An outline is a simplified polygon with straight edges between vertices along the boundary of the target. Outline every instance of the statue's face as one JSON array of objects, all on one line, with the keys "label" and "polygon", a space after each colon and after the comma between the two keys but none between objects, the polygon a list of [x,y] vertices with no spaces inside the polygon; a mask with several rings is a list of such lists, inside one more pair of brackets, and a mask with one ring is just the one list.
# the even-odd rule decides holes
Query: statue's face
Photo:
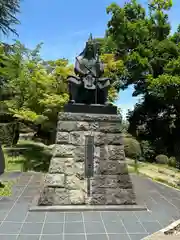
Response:
[{"label": "statue's face", "polygon": [[94,44],[87,43],[87,54],[89,54],[93,55],[93,50],[94,52],[93,45]]}]

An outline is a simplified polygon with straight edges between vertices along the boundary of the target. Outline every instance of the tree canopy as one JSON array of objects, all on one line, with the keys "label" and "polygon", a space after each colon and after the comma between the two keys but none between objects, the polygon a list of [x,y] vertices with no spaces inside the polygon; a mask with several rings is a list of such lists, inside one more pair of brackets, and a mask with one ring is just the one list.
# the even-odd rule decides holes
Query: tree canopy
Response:
[{"label": "tree canopy", "polygon": [[16,25],[20,23],[16,16],[20,11],[20,0],[0,0],[0,33],[7,35],[11,32],[17,35],[17,32],[14,25]]},{"label": "tree canopy", "polygon": [[176,155],[177,158],[179,154],[177,151],[179,144],[178,136],[180,131],[180,101],[179,97],[180,83],[179,77],[180,63],[180,26],[175,33],[171,34],[171,27],[168,16],[168,12],[172,6],[172,0],[164,0],[160,1],[154,0],[148,1],[148,13],[143,6],[135,0],[131,0],[122,7],[113,3],[107,8],[107,12],[111,17],[108,23],[107,34],[108,38],[112,39],[115,44],[116,54],[117,58],[122,60],[126,69],[122,79],[123,80],[122,89],[126,89],[130,85],[134,86],[133,96],[141,96],[141,101],[135,105],[134,110],[128,113],[129,127],[129,132],[141,141],[148,140],[155,149],[155,154],[162,153],[169,155]]},{"label": "tree canopy", "polygon": [[1,106],[3,106],[16,117],[20,120],[29,121],[37,125],[41,125],[48,129],[56,127],[57,114],[68,100],[67,84],[66,80],[68,75],[72,72],[73,68],[66,59],[61,59],[54,61],[43,61],[40,56],[40,50],[42,44],[38,44],[36,48],[32,50],[27,49],[20,42],[16,42],[12,47],[11,51],[6,52],[4,46],[1,46],[1,51],[3,62],[1,69],[0,67],[1,77],[4,79],[3,84],[1,98],[5,93],[9,93],[9,98],[4,97],[1,102]]}]

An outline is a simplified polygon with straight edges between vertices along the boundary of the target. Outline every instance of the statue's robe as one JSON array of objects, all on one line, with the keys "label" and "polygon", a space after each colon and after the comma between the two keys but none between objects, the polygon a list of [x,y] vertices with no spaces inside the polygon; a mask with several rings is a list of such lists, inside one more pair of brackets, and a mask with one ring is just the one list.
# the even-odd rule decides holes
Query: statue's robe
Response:
[{"label": "statue's robe", "polygon": [[[75,65],[75,74],[76,72],[77,76],[69,76],[68,78],[69,82],[71,82],[75,84],[80,85],[83,83],[85,88],[91,90],[95,90],[97,85],[97,88],[101,89],[106,88],[110,86],[110,79],[108,78],[103,78],[101,77],[104,72],[104,66],[102,62],[99,63],[99,70],[97,67],[97,63],[95,59],[94,58],[90,60],[82,57],[83,56],[78,56],[80,57],[77,57]],[[85,75],[89,73],[89,69],[90,71],[89,80],[89,85],[88,83],[88,79],[83,76],[85,73]],[[98,77],[93,77],[93,75]],[[92,84],[90,84],[91,81]]]}]

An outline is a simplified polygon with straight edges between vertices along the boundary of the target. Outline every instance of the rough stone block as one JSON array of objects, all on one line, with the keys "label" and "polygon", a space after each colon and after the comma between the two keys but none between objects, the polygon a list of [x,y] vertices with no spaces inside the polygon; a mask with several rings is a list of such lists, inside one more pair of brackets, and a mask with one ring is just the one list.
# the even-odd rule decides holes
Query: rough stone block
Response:
[{"label": "rough stone block", "polygon": [[85,122],[79,121],[78,120],[75,131],[77,130],[78,131],[89,131],[89,123],[84,121]]},{"label": "rough stone block", "polygon": [[80,146],[75,148],[73,154],[75,163],[76,162],[84,162],[85,158],[85,146]]},{"label": "rough stone block", "polygon": [[64,174],[47,174],[45,178],[45,184],[50,187],[52,187],[63,188],[65,184],[65,181]]},{"label": "rough stone block", "polygon": [[85,204],[85,195],[84,191],[80,190],[70,190],[69,193],[69,198],[70,204],[77,205]]},{"label": "rough stone block", "polygon": [[60,173],[58,174],[65,173],[67,175],[73,175],[75,170],[74,169],[74,160],[73,158],[69,158],[53,157],[51,161],[49,169],[49,173],[56,174]]},{"label": "rough stone block", "polygon": [[88,131],[92,131],[90,132],[95,131],[93,132],[99,131],[99,122],[95,121],[93,122],[89,122],[89,127]]},{"label": "rough stone block", "polygon": [[123,143],[123,138],[121,134],[117,133],[106,133],[104,137],[105,137],[105,139],[104,143],[110,145],[122,145]]},{"label": "rough stone block", "polygon": [[54,205],[66,205],[70,203],[69,200],[69,195],[67,189],[64,188],[60,189],[62,188],[57,188],[55,189],[54,198]]},{"label": "rough stone block", "polygon": [[49,173],[64,173],[65,169],[64,164],[64,160],[66,159],[62,158],[58,158],[54,157],[51,159],[49,170]]},{"label": "rough stone block", "polygon": [[95,122],[93,121],[81,121],[83,120],[78,121],[74,120],[76,121],[63,121],[59,120],[58,122],[57,129],[59,131],[65,132],[82,131],[95,131],[99,129],[99,124],[96,120]]},{"label": "rough stone block", "polygon": [[76,166],[74,168],[74,172],[77,178],[81,179],[79,180],[84,180],[85,176],[85,172],[84,171],[85,167],[84,166],[84,162],[76,162],[74,166]]},{"label": "rough stone block", "polygon": [[87,122],[83,121],[85,122],[79,121],[81,122],[77,122],[77,131],[85,131],[83,132],[90,131],[95,131],[99,130],[99,122],[95,121],[96,122]]},{"label": "rough stone block", "polygon": [[79,178],[74,175],[70,176],[67,176],[66,179],[66,188],[69,190],[77,190],[82,189],[80,190],[84,189],[84,181],[80,180]]},{"label": "rough stone block", "polygon": [[77,122],[75,121],[63,121],[59,120],[57,126],[57,132],[69,132],[76,131],[77,129]]},{"label": "rough stone block", "polygon": [[123,174],[117,176],[118,182],[118,188],[121,189],[132,189],[133,187],[132,180],[129,174],[127,173]]},{"label": "rough stone block", "polygon": [[75,146],[71,145],[65,145],[61,144],[63,145],[56,145],[56,146],[54,150],[53,156],[56,157],[72,157],[74,152]]},{"label": "rough stone block", "polygon": [[120,126],[120,122],[100,122],[99,125],[99,131],[105,133],[121,133]]},{"label": "rough stone block", "polygon": [[59,144],[68,144],[70,141],[70,134],[68,132],[64,132],[58,131],[56,137],[56,143]]},{"label": "rough stone block", "polygon": [[97,131],[98,132],[84,131],[85,132],[81,131],[75,131],[70,134],[70,143],[77,146],[83,146],[84,148],[85,144],[85,140],[86,136],[94,136],[94,142],[95,146],[97,146],[104,145],[105,141],[105,134]]},{"label": "rough stone block", "polygon": [[85,145],[85,136],[84,132],[80,131],[79,132],[77,131],[73,131],[75,132],[71,132],[70,135],[70,144],[77,145],[75,146],[80,146]]},{"label": "rough stone block", "polygon": [[71,122],[75,121],[80,122],[106,122],[119,123],[120,125],[121,121],[121,117],[117,115],[103,114],[93,114],[79,113],[61,112],[60,114],[59,112],[58,120],[67,122],[65,121]]},{"label": "rough stone block", "polygon": [[94,177],[91,181],[92,189],[93,187],[102,188],[108,188],[112,189],[119,188],[124,188],[124,189],[128,188],[132,188],[132,183],[130,177],[126,174],[124,175],[99,175]]},{"label": "rough stone block", "polygon": [[92,134],[95,136],[95,146],[114,145],[121,145],[123,144],[123,140],[121,134],[111,133],[96,132]]},{"label": "rough stone block", "polygon": [[54,188],[48,187],[46,186],[40,196],[40,198],[38,202],[38,205],[44,205],[48,206],[55,205],[68,204],[69,202],[68,197],[68,193],[66,189],[62,188]]},{"label": "rough stone block", "polygon": [[74,159],[72,158],[64,158],[64,165],[65,171],[65,175],[68,176],[74,175],[75,170],[74,167]]},{"label": "rough stone block", "polygon": [[99,166],[96,165],[96,169],[94,170],[94,174],[111,175],[116,175],[128,173],[127,164],[122,162],[114,161],[109,161],[105,160],[104,162],[100,162]]},{"label": "rough stone block", "polygon": [[40,192],[40,196],[38,200],[38,205],[41,206],[52,206],[54,203],[54,198],[55,188],[45,187],[41,193]]},{"label": "rough stone block", "polygon": [[121,145],[123,144],[123,140],[121,134],[109,133],[95,132],[93,133],[94,137],[94,142],[96,148],[96,146],[113,145]]},{"label": "rough stone block", "polygon": [[105,205],[106,203],[106,196],[103,194],[93,194],[89,202],[90,205]]},{"label": "rough stone block", "polygon": [[92,195],[97,194],[104,195],[105,197],[106,193],[106,189],[104,188],[99,187],[95,186],[96,187],[92,187],[92,192],[91,190],[92,194]]},{"label": "rough stone block", "polygon": [[124,147],[123,145],[119,146],[115,145],[106,145],[100,149],[100,156],[101,160],[102,158],[106,160],[110,160],[114,161],[123,160],[125,159]]},{"label": "rough stone block", "polygon": [[135,197],[134,193],[132,189],[118,189],[115,191],[112,189],[107,189],[106,192],[106,203],[107,205],[112,204],[121,204],[119,205],[125,204],[123,205],[130,204],[135,204]]},{"label": "rough stone block", "polygon": [[94,143],[95,147],[104,145],[105,141],[105,133],[97,132],[95,132],[93,133],[94,137]]}]

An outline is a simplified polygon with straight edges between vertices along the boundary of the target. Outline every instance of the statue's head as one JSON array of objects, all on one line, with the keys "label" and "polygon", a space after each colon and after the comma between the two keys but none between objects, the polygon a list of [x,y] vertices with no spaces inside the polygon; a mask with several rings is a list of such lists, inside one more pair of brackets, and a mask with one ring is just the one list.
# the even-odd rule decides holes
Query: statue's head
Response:
[{"label": "statue's head", "polygon": [[96,56],[95,42],[94,41],[92,37],[92,34],[90,34],[90,36],[87,42],[86,41],[86,46],[82,53],[80,55],[84,57],[93,58],[97,57]]}]

